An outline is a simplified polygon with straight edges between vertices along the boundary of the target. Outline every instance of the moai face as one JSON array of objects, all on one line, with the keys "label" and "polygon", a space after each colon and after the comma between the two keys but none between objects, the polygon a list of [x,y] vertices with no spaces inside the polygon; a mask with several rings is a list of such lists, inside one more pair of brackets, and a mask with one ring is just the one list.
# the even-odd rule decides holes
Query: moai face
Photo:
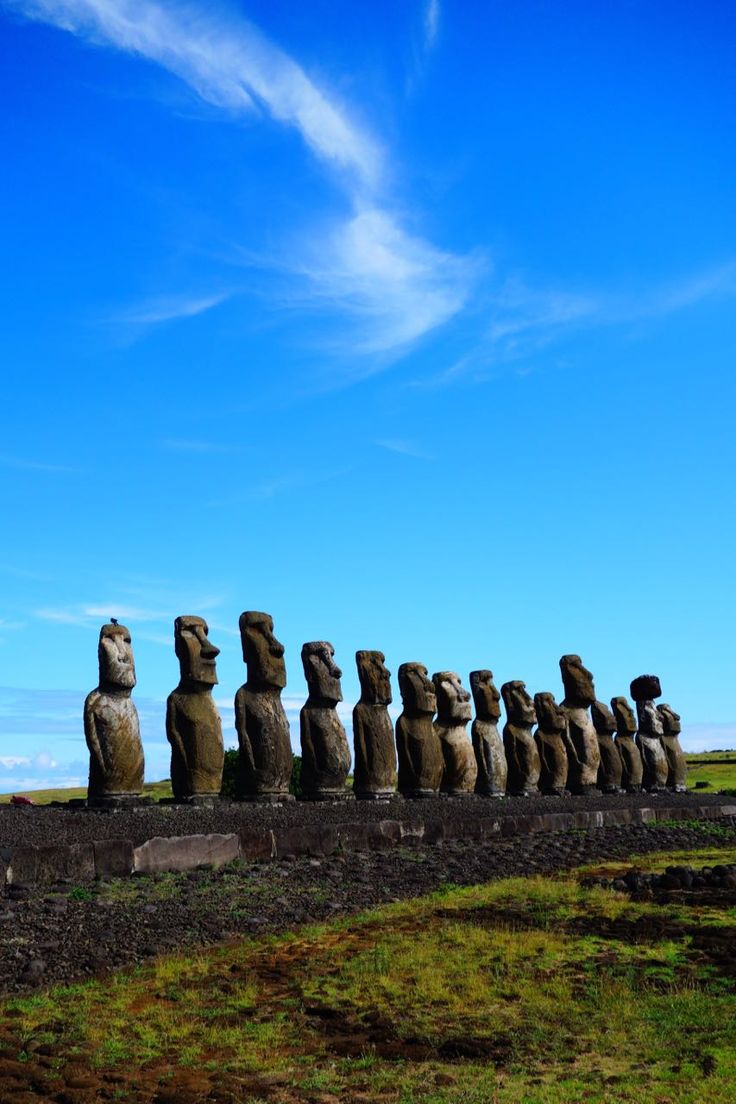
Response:
[{"label": "moai face", "polygon": [[516,680],[502,684],[501,692],[506,709],[508,723],[523,726],[531,726],[537,721],[534,703],[527,691],[523,681]]},{"label": "moai face", "polygon": [[566,726],[566,717],[563,710],[557,703],[553,694],[548,692],[541,692],[534,695],[534,705],[539,727],[544,733],[563,732]]},{"label": "moai face", "polygon": [[335,704],[342,700],[341,679],[342,671],[334,662],[334,647],[327,641],[316,641],[303,644],[301,653],[305,676],[308,686],[310,698]]},{"label": "moai face", "polygon": [[208,624],[203,618],[190,615],[183,615],[175,619],[175,651],[180,663],[181,680],[196,683],[206,686],[217,685],[216,658],[220,650],[212,644],[208,637]]},{"label": "moai face", "polygon": [[385,655],[379,651],[359,650],[356,654],[356,661],[361,689],[361,703],[373,705],[389,705],[392,701],[392,696],[390,682],[390,672],[385,665]]},{"label": "moai face", "polygon": [[675,712],[669,704],[663,703],[656,707],[662,720],[665,735],[672,736],[678,736],[681,732],[681,719],[679,714]]},{"label": "moai face", "polygon": [[627,736],[634,737],[637,731],[637,722],[632,708],[629,702],[625,696],[618,696],[611,699],[611,708],[615,718],[617,734],[621,736]]},{"label": "moai face", "polygon": [[470,682],[476,713],[478,719],[495,723],[499,720],[501,715],[500,700],[501,696],[493,681],[493,672],[489,670],[478,670],[470,673]]},{"label": "moai face", "polygon": [[272,617],[266,613],[251,611],[242,612],[239,620],[243,657],[247,667],[248,683],[254,687],[282,689],[286,686],[286,669],[284,659],[284,646],[275,638]]},{"label": "moai face", "polygon": [[427,668],[419,663],[411,662],[400,665],[398,673],[399,686],[404,710],[408,716],[426,714],[433,715],[436,710],[436,696],[434,686],[428,675]]},{"label": "moai face", "polygon": [[616,719],[610,709],[602,701],[595,701],[592,706],[591,711],[592,720],[595,730],[598,735],[612,735],[616,732],[617,726]]},{"label": "moai face", "polygon": [[105,624],[100,631],[98,650],[100,688],[110,688],[129,691],[137,684],[130,632],[125,626],[118,624]]},{"label": "moai face", "polygon": [[566,701],[568,705],[575,707],[587,707],[592,705],[595,700],[595,691],[592,673],[583,664],[579,655],[564,655],[560,660],[560,666]]},{"label": "moai face", "polygon": [[437,704],[438,722],[443,723],[465,723],[471,719],[471,698],[469,693],[462,685],[459,675],[453,672],[446,671],[433,674],[432,681],[434,685]]}]

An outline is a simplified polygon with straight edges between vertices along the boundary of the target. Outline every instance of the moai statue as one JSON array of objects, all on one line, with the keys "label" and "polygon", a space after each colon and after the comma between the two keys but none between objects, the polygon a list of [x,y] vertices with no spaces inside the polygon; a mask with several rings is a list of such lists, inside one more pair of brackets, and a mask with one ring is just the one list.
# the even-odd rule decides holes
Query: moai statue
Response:
[{"label": "moai statue", "polygon": [[467,727],[472,715],[470,694],[463,688],[459,675],[453,672],[436,672],[432,677],[437,703],[437,717],[434,723],[434,729],[441,743],[444,762],[444,767],[441,791],[449,796],[462,796],[474,793],[478,769],[472,745],[468,738]]},{"label": "moai statue", "polygon": [[641,675],[630,683],[630,692],[636,704],[638,721],[637,744],[642,755],[643,767],[643,787],[650,792],[659,792],[666,789],[668,773],[668,764],[663,742],[664,728],[662,718],[658,712],[654,700],[662,694],[659,678],[655,675]]},{"label": "moai statue", "polygon": [[551,796],[565,796],[568,771],[568,761],[565,735],[567,723],[566,714],[556,702],[553,694],[546,692],[534,694],[534,704],[538,725],[534,734],[541,765],[539,781],[539,788],[543,794]]},{"label": "moai statue", "polygon": [[511,681],[502,685],[501,691],[507,715],[507,720],[503,730],[503,736],[508,772],[508,792],[515,796],[528,796],[537,790],[541,769],[541,763],[538,749],[531,729],[537,720],[534,704],[522,681]]},{"label": "moai statue", "polygon": [[627,793],[637,793],[642,791],[643,765],[641,753],[635,741],[637,730],[637,722],[630,704],[625,696],[618,696],[611,699],[611,706],[616,722],[616,735],[615,744],[619,752],[622,764],[622,785]]},{"label": "moai statue", "polygon": [[235,696],[235,723],[239,744],[240,791],[247,801],[280,802],[295,800],[289,791],[293,762],[289,723],[280,697],[287,682],[283,646],[274,636],[272,617],[266,613],[247,611],[241,614],[239,621],[243,655],[247,668],[247,680]]},{"label": "moai statue", "polygon": [[180,683],[167,699],[166,733],[171,746],[171,782],[175,801],[194,803],[209,803],[219,798],[224,764],[224,748],[220,716],[212,697],[212,689],[217,683],[216,658],[220,650],[209,641],[207,623],[202,617],[186,615],[176,618],[174,625],[175,651],[180,663]]},{"label": "moai statue", "polygon": [[138,714],[131,697],[132,688],[137,684],[129,630],[123,625],[112,623],[101,626],[98,645],[99,685],[86,698],[83,712],[85,736],[90,755],[88,801],[90,805],[113,805],[134,802],[142,790],[144,779],[144,757],[140,734]]},{"label": "moai statue", "polygon": [[667,704],[663,703],[657,706],[663,725],[663,735],[662,740],[668,765],[667,787],[677,792],[687,792],[687,766],[685,756],[680,745],[679,736],[681,729],[681,717]]},{"label": "moai statue", "polygon": [[497,726],[501,715],[500,702],[500,694],[493,681],[493,673],[489,670],[478,670],[470,673],[470,683],[474,701],[476,716],[471,727],[471,736],[478,769],[475,791],[481,796],[500,797],[505,796],[508,770],[503,742]]},{"label": "moai statue", "polygon": [[559,660],[565,696],[561,706],[567,718],[566,738],[568,758],[568,789],[575,794],[583,794],[596,789],[600,757],[599,744],[590,714],[590,707],[596,699],[592,673],[584,667],[579,655],[565,655]]},{"label": "moai statue", "polygon": [[379,651],[361,650],[355,652],[361,690],[361,696],[353,711],[353,736],[355,757],[353,790],[356,798],[362,800],[386,800],[395,795],[397,779],[396,753],[394,741],[393,725],[387,708],[392,700],[390,673],[385,665],[385,655]]},{"label": "moai statue", "polygon": [[616,720],[610,709],[602,701],[595,701],[591,708],[592,721],[598,738],[600,753],[600,764],[598,774],[598,788],[604,793],[619,793],[622,789],[623,765],[620,754],[613,737],[616,730]]},{"label": "moai statue", "polygon": [[444,762],[441,744],[432,722],[436,707],[436,696],[434,686],[428,676],[427,669],[421,663],[411,662],[400,665],[398,673],[399,687],[402,699],[403,710],[396,723],[396,741],[398,756],[398,789],[406,798],[420,798],[436,796],[442,782]]},{"label": "moai statue", "polygon": [[301,773],[301,784],[304,797],[314,801],[330,801],[343,800],[352,796],[345,786],[351,764],[351,757],[345,730],[337,714],[336,706],[343,698],[340,679],[343,671],[334,663],[334,647],[326,641],[316,641],[303,644],[301,655],[309,693],[308,698],[300,713],[300,727],[302,756]]}]

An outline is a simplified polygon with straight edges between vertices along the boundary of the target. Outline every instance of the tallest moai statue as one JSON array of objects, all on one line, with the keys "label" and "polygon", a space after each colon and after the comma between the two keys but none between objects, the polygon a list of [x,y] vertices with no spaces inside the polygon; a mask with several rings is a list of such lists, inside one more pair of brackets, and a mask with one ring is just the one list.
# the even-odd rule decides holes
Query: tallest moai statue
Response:
[{"label": "tallest moai statue", "polygon": [[101,627],[98,644],[99,686],[87,696],[84,706],[84,727],[86,740],[90,753],[88,800],[90,804],[121,804],[136,798],[142,790],[144,778],[144,757],[140,734],[138,713],[131,697],[136,679],[130,632],[125,626],[114,622]]}]

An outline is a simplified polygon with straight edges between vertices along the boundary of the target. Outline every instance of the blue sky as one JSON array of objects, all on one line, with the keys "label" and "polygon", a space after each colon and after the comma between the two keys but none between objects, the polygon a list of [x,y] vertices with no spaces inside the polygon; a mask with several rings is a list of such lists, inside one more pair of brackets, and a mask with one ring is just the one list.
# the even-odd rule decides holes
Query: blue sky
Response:
[{"label": "blue sky", "polygon": [[726,4],[455,3],[445,0],[354,3],[182,3],[172,0],[2,0],[0,7],[2,437],[0,467],[5,537],[0,554],[0,791],[86,775],[82,699],[95,682],[98,626],[112,614],[132,628],[149,777],[167,773],[162,703],[178,679],[171,624],[179,612],[205,615],[217,645],[226,741],[234,741],[229,703],[244,677],[236,623],[241,609],[268,609],[286,646],[291,717],[306,693],[298,653],[304,640],[329,638],[343,667],[346,711],[356,696],[355,649],[382,648],[394,673],[404,659],[462,673],[479,666],[560,695],[558,656],[578,651],[595,674],[600,698],[622,693],[642,670],[660,673],[666,698],[682,713],[686,747],[734,746],[734,368],[736,281],[733,13]]}]

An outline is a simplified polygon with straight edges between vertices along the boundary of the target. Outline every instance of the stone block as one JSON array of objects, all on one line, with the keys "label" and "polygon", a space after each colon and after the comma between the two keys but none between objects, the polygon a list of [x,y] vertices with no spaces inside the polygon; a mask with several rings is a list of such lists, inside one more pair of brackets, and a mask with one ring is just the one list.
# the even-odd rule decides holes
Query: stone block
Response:
[{"label": "stone block", "polygon": [[365,823],[348,823],[337,826],[337,831],[339,840],[339,844],[345,851],[366,851],[370,849],[369,829],[369,825]]},{"label": "stone block", "polygon": [[134,868],[134,849],[132,841],[124,839],[105,839],[93,842],[95,873],[96,877],[125,877],[130,876]]},{"label": "stone block", "polygon": [[24,885],[32,885],[36,884],[37,858],[37,848],[28,844],[4,849],[2,853],[6,869],[5,880],[7,884]]},{"label": "stone block", "polygon": [[39,846],[31,845],[12,848],[6,854],[7,867],[6,880],[8,884],[22,885],[49,884],[65,879],[82,882],[91,881],[94,877],[94,855],[92,843],[83,845],[49,845]]},{"label": "stone block", "polygon": [[136,873],[155,873],[171,871],[183,871],[205,866],[218,867],[240,857],[240,841],[237,834],[221,834],[195,835],[175,837],[155,837],[134,849],[134,869]]},{"label": "stone block", "polygon": [[275,844],[273,831],[267,830],[260,830],[243,828],[239,830],[240,850],[240,857],[246,861],[263,860],[269,860],[275,857]]},{"label": "stone block", "polygon": [[424,843],[431,845],[437,845],[442,843],[446,837],[446,825],[442,820],[436,819],[430,819],[424,822],[422,839]]},{"label": "stone block", "polygon": [[279,828],[274,831],[275,847],[275,855],[277,859],[292,858],[304,856],[320,857],[325,854],[323,840],[323,829],[317,826],[301,826],[299,827]]},{"label": "stone block", "polygon": [[[401,839],[401,826],[398,821],[387,819],[377,822],[369,822],[367,826],[368,832],[368,845],[370,850],[387,850],[398,845]],[[432,842],[427,840],[425,835],[425,842]]]}]

